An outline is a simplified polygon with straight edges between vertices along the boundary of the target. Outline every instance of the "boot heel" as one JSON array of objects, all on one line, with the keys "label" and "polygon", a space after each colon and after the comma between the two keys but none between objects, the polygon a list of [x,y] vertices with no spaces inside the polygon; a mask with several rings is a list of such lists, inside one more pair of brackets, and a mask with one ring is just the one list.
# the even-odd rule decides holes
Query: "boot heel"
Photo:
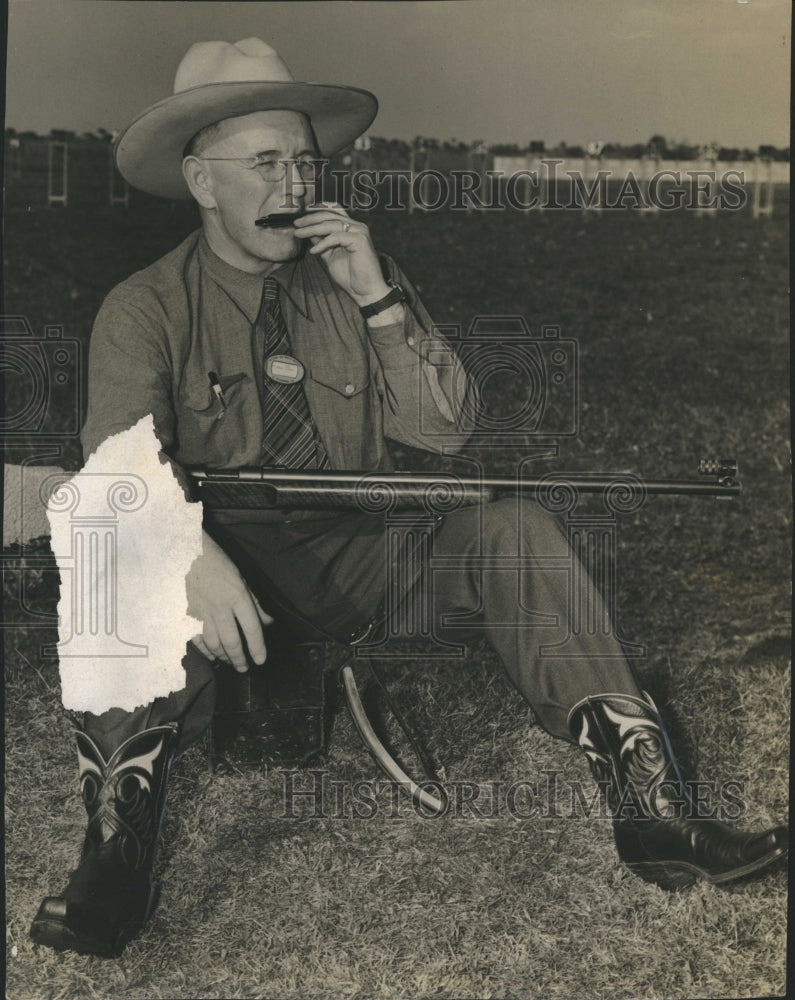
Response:
[{"label": "boot heel", "polygon": [[674,892],[690,887],[698,881],[698,877],[694,872],[669,866],[664,864],[639,862],[641,863],[629,863],[628,868],[644,881],[656,884],[665,891]]}]

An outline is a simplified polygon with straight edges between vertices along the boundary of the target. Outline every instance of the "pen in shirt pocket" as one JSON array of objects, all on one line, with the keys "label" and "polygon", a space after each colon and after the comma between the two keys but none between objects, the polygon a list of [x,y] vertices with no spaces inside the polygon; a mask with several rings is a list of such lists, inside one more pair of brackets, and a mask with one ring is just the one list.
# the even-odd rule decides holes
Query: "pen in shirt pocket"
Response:
[{"label": "pen in shirt pocket", "polygon": [[218,416],[218,420],[223,416],[227,408],[227,404],[217,373],[213,371],[209,371],[208,374],[210,385],[212,391],[220,402],[222,409]]}]

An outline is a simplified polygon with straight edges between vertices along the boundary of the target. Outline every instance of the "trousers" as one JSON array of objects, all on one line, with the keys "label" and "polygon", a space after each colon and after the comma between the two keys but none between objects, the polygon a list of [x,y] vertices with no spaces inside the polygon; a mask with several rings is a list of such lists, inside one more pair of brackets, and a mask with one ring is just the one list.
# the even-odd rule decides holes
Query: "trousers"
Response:
[{"label": "trousers", "polygon": [[[276,617],[290,616],[299,634],[302,625],[338,640],[350,642],[385,617],[388,632],[396,638],[407,638],[407,623],[426,620],[431,641],[456,644],[484,633],[499,658],[511,683],[531,707],[541,725],[556,738],[571,739],[566,721],[571,708],[584,697],[607,693],[643,696],[599,587],[600,581],[586,576],[578,554],[573,551],[560,521],[533,501],[507,497],[490,503],[460,508],[430,521],[389,518],[357,511],[291,515],[274,522],[235,520],[208,528],[236,564],[263,607]],[[190,643],[183,664],[186,674],[185,688],[129,713],[115,708],[101,715],[85,714],[83,727],[107,755],[133,734],[152,726],[179,722],[181,750],[199,737],[212,719],[216,693],[212,664]]]}]

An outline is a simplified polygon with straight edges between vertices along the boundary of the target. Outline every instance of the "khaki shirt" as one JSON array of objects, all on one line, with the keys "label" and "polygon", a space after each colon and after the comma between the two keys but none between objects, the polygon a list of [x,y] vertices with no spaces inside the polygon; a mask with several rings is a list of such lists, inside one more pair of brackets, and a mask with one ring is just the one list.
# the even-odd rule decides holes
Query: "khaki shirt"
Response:
[{"label": "khaki shirt", "polygon": [[[256,323],[262,295],[262,278],[239,271],[217,257],[197,230],[170,253],[114,288],[98,312],[90,343],[88,413],[81,437],[86,458],[106,437],[126,429],[151,412],[163,450],[179,464],[226,468],[262,465],[263,342]],[[304,386],[309,408],[333,468],[382,471],[393,467],[385,437],[437,453],[459,451],[471,431],[471,407],[464,404],[467,381],[453,351],[439,334],[408,281],[389,258],[382,258],[386,275],[402,285],[408,299],[403,323],[369,329],[353,300],[333,283],[320,259],[307,255],[280,268],[273,274],[283,290],[280,298],[293,352],[305,368]],[[209,371],[217,373],[228,406],[225,413],[210,384]]]}]

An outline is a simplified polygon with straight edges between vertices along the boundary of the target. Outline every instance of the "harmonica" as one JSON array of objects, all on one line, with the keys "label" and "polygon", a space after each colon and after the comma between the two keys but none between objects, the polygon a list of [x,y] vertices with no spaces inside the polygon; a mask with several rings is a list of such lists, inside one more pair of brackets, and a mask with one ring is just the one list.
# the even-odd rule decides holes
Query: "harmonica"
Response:
[{"label": "harmonica", "polygon": [[301,212],[293,212],[289,213],[283,212],[278,213],[272,213],[255,220],[255,225],[259,227],[278,228],[286,228],[292,225],[295,220],[305,213]]}]

